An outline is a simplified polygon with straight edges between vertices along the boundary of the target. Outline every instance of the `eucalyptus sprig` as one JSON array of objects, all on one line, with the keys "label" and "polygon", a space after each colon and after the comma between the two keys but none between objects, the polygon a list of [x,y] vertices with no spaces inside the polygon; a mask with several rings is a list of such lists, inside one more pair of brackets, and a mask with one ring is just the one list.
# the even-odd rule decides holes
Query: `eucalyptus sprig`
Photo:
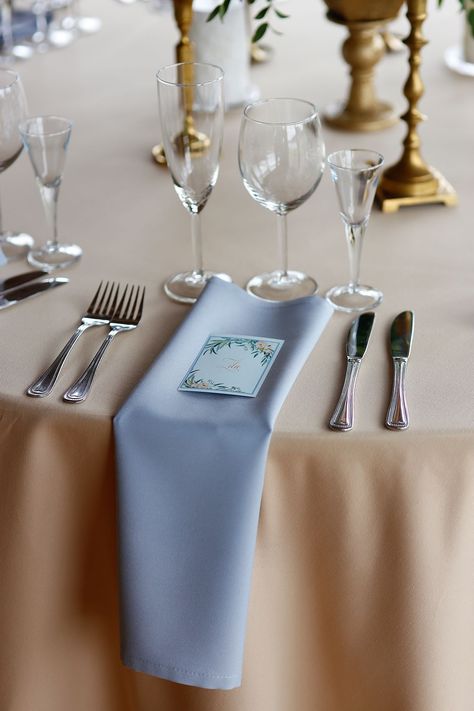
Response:
[{"label": "eucalyptus sprig", "polygon": [[[271,20],[275,18],[282,19],[286,19],[290,16],[278,9],[275,3],[277,0],[265,0],[264,6],[255,14],[254,19],[260,22],[257,26],[251,40],[254,43],[259,41],[266,33],[269,29],[277,34],[282,34],[273,27]],[[224,0],[220,4],[216,5],[207,18],[207,22],[211,21],[218,16],[222,22],[233,0]],[[257,0],[244,0],[250,5],[254,4]]]}]

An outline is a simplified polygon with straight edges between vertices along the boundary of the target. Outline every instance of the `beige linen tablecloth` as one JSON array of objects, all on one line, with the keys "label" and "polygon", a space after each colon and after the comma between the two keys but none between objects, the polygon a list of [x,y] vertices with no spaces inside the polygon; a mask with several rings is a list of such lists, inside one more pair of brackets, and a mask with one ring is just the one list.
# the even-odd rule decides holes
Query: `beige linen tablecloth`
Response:
[{"label": "beige linen tablecloth", "polygon": [[[420,128],[426,157],[454,183],[460,195],[459,208],[411,208],[390,216],[374,211],[363,256],[362,279],[384,290],[371,343],[359,377],[355,431],[346,435],[328,431],[327,423],[338,396],[344,369],[343,349],[350,318],[337,313],[300,376],[279,416],[270,451],[256,554],[242,689],[229,692],[197,690],[126,670],[119,662],[112,417],[187,311],[165,299],[160,287],[166,275],[190,265],[189,224],[168,177],[149,160],[149,149],[159,138],[154,71],[173,57],[174,26],[170,15],[150,13],[145,5],[84,2],[83,11],[103,16],[104,30],[62,51],[48,53],[20,67],[32,112],[69,115],[75,122],[60,202],[61,233],[84,247],[84,260],[70,271],[71,285],[0,314],[0,711],[402,711],[472,711],[474,707],[474,371],[471,366],[474,341],[472,174],[474,95],[472,82],[447,72],[442,60],[443,50],[457,41],[462,26],[454,4],[432,13],[424,28],[432,43],[423,52],[427,92],[421,105],[431,120]],[[239,111],[226,116],[226,134],[219,182],[203,216],[208,267],[229,270],[237,283],[276,264],[275,224],[271,214],[253,203],[241,185],[236,162]],[[321,107],[344,95],[348,79],[338,51],[345,30],[324,20],[324,6],[317,2],[292,3],[283,38],[274,38],[275,55],[270,64],[252,70],[264,96],[300,96]],[[88,401],[79,407],[62,404],[61,394],[89,359],[103,334],[91,332],[80,340],[52,396],[41,402],[24,397],[24,389],[62,347],[101,278],[145,283],[148,296],[143,322],[133,335],[123,336],[110,350]],[[345,247],[333,189],[327,174],[312,200],[290,216],[290,267],[306,269],[319,280],[322,291],[347,278]],[[382,428],[391,386],[386,336],[393,316],[408,307],[416,310],[416,334],[407,378],[412,427],[402,434]],[[32,231],[39,241],[46,239],[46,228],[28,159],[24,155],[1,179],[7,225]],[[327,148],[370,147],[382,152],[390,163],[397,159],[405,129],[400,125],[384,132],[364,136],[325,131]],[[405,55],[388,56],[377,71],[380,94],[404,108],[401,89],[407,73]],[[6,276],[24,268],[11,265],[1,271]]]}]

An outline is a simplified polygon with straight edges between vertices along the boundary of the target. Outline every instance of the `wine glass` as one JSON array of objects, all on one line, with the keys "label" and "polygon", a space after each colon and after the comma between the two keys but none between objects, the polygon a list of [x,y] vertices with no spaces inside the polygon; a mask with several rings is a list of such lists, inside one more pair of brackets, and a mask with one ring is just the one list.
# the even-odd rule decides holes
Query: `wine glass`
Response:
[{"label": "wine glass", "polygon": [[[0,74],[0,173],[4,172],[17,158],[20,154],[22,149],[22,142],[18,126],[19,122],[24,119],[27,111],[26,99],[20,77],[14,71],[1,69]],[[1,220],[1,209],[0,211],[0,264],[13,259],[24,257],[33,245],[33,239],[29,234],[3,231]]]},{"label": "wine glass", "polygon": [[275,98],[257,102],[246,107],[242,118],[239,142],[239,166],[244,185],[250,194],[256,201],[276,214],[280,249],[281,269],[251,277],[246,287],[248,292],[263,299],[282,301],[315,294],[318,288],[316,281],[305,273],[288,269],[286,215],[292,210],[298,207],[310,197],[320,182],[324,170],[325,152],[318,112],[312,103],[299,99]]},{"label": "wine glass", "polygon": [[326,294],[327,300],[338,310],[345,312],[360,312],[377,306],[383,299],[382,292],[370,286],[359,284],[360,265],[362,246],[381,170],[384,160],[383,156],[375,151],[359,149],[346,149],[329,154],[328,161],[332,180],[335,186],[340,209],[340,215],[344,224],[350,265],[350,280],[348,284],[333,287]]},{"label": "wine glass", "polygon": [[194,270],[176,274],[169,278],[163,288],[170,299],[184,303],[194,303],[211,276],[216,276],[226,281],[232,281],[227,274],[211,272],[203,268],[201,237],[200,214],[207,202],[218,177],[219,163],[223,134],[224,103],[223,98],[223,72],[221,68],[210,64],[198,63],[179,63],[161,68],[157,74],[159,106],[163,142],[167,163],[178,197],[191,216],[191,229],[194,258]]},{"label": "wine glass", "polygon": [[55,116],[40,116],[27,119],[20,124],[20,131],[31,161],[42,200],[46,217],[52,232],[52,238],[43,247],[29,251],[28,261],[32,266],[49,271],[66,267],[81,257],[82,251],[78,245],[60,243],[58,239],[57,220],[57,205],[60,187],[62,180],[67,149],[70,139],[72,123],[69,119]]}]

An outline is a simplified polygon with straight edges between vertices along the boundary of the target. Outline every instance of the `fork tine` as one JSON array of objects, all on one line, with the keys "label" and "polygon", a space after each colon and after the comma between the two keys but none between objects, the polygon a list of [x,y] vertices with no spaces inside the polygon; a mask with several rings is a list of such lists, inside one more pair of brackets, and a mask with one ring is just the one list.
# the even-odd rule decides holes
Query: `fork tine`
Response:
[{"label": "fork tine", "polygon": [[140,289],[137,285],[137,287],[135,287],[135,296],[134,301],[130,300],[129,304],[129,308],[127,312],[126,318],[129,320],[133,319],[133,316],[135,312],[136,306],[138,299]]},{"label": "fork tine", "polygon": [[127,283],[123,292],[122,296],[118,305],[115,309],[113,315],[113,319],[122,317],[121,316],[121,312],[122,314],[123,307],[128,290],[128,285]]},{"label": "fork tine", "polygon": [[[93,298],[90,304],[87,309],[88,312],[93,312],[95,308],[98,301],[99,294],[100,294],[103,283],[103,281],[101,281],[97,290],[95,293]],[[105,290],[107,289],[107,285],[106,283]]]},{"label": "fork tine", "polygon": [[96,306],[94,313],[99,314],[104,313],[104,306],[112,288],[113,288],[113,282],[111,285],[108,281],[105,283],[105,287],[101,296],[100,302]]},{"label": "fork tine", "polygon": [[142,291],[141,299],[139,304],[138,311],[135,316],[135,319],[134,319],[137,323],[138,324],[141,318],[143,310],[145,291],[145,286],[144,288],[143,286]]},{"label": "fork tine", "polygon": [[112,289],[105,308],[105,312],[110,318],[115,312],[116,306],[120,289],[120,284],[114,284],[115,288],[112,292]]}]

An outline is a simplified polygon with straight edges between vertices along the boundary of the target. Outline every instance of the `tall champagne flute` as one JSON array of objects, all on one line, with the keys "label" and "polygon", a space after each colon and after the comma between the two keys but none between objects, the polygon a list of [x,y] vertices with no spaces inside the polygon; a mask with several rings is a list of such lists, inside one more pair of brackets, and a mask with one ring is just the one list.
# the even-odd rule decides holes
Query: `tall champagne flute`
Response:
[{"label": "tall champagne flute", "polygon": [[20,131],[33,168],[43,204],[45,215],[51,230],[51,238],[44,246],[30,251],[28,255],[28,261],[32,266],[49,271],[66,267],[78,260],[82,254],[81,248],[75,244],[67,244],[59,241],[58,236],[57,206],[59,194],[72,127],[72,122],[66,118],[55,116],[38,116],[27,119],[20,124]]},{"label": "tall champagne flute", "polygon": [[216,276],[226,281],[232,281],[228,275],[205,270],[203,266],[200,214],[207,202],[218,177],[219,163],[223,134],[224,103],[223,98],[223,70],[216,66],[202,63],[179,63],[161,68],[157,74],[159,106],[163,143],[167,162],[177,195],[191,217],[191,229],[194,258],[194,270],[172,275],[164,285],[165,292],[170,299],[184,303],[194,303],[211,276]]},{"label": "tall champagne flute", "polygon": [[[27,111],[26,100],[21,80],[18,74],[10,70],[1,69],[0,74],[0,173],[4,172],[17,158],[20,154],[22,149],[22,141],[18,126],[25,116]],[[13,259],[24,257],[33,245],[33,239],[29,234],[3,231],[0,209],[0,264]]]},{"label": "tall champagne flute", "polygon": [[239,166],[244,185],[250,194],[257,202],[276,214],[281,264],[280,269],[253,277],[247,284],[247,291],[255,296],[269,300],[285,301],[314,294],[319,287],[313,278],[302,272],[288,269],[286,216],[310,197],[320,182],[325,166],[325,151],[318,114],[313,104],[299,99],[275,98],[257,102],[246,107],[242,119],[239,143]]}]

